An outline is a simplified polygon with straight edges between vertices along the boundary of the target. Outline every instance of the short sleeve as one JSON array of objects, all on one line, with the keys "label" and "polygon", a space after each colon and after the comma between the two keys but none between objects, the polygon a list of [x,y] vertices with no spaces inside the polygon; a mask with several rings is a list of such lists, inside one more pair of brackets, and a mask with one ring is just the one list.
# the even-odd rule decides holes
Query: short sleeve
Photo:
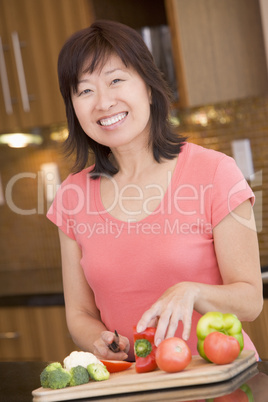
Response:
[{"label": "short sleeve", "polygon": [[57,192],[55,197],[47,213],[47,218],[52,222],[68,236],[72,239],[76,239],[73,229],[73,224],[76,214],[80,212],[83,207],[84,194],[80,186],[72,182],[70,175],[61,185]]},{"label": "short sleeve", "polygon": [[214,227],[226,216],[230,213],[238,206],[245,201],[249,199],[254,206],[255,197],[253,192],[233,158],[224,155],[220,160],[216,170],[213,182],[211,205],[212,226]]}]

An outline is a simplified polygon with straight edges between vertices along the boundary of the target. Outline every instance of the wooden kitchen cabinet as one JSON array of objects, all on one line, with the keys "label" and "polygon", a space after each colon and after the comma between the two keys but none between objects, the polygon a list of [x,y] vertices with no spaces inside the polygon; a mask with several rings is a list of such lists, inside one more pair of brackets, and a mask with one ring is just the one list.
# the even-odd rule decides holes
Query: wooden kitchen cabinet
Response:
[{"label": "wooden kitchen cabinet", "polygon": [[0,132],[13,131],[18,129],[23,130],[38,126],[44,126],[65,121],[65,114],[63,102],[58,88],[57,71],[57,62],[58,54],[64,42],[72,33],[89,25],[93,21],[93,16],[89,0],[0,0],[0,70],[1,74],[0,107]]},{"label": "wooden kitchen cabinet", "polygon": [[[2,80],[0,98],[0,132],[28,129],[37,126],[45,126],[65,121],[64,105],[59,92],[56,69],[58,53],[64,42],[73,32],[90,25],[95,18],[103,18],[114,19],[132,26],[137,29],[147,25],[167,24],[171,30],[172,47],[179,97],[179,106],[184,107],[191,107],[266,94],[268,90],[268,76],[261,17],[259,2],[250,0],[161,0],[148,0],[141,2],[134,0],[41,0],[0,0],[0,68]],[[23,68],[18,68],[20,54]],[[17,62],[14,51],[14,42],[17,50]],[[22,102],[21,87],[24,94]]]},{"label": "wooden kitchen cabinet", "polygon": [[268,360],[268,345],[267,341],[268,333],[268,299],[264,299],[264,304],[262,312],[256,320],[252,322],[243,322],[243,328],[250,337],[256,347],[261,359],[264,360]]},{"label": "wooden kitchen cabinet", "polygon": [[250,0],[165,0],[168,21],[170,26],[173,45],[175,68],[179,84],[180,102],[182,106],[196,106],[267,94],[268,90],[268,79],[264,41],[259,2]]},{"label": "wooden kitchen cabinet", "polygon": [[0,308],[0,361],[58,361],[62,362],[65,357],[74,350],[79,350],[72,341],[67,328],[65,316],[65,310],[63,306],[48,306],[44,307],[10,307]]},{"label": "wooden kitchen cabinet", "polygon": [[24,360],[38,360],[40,347],[39,346],[39,340],[36,334],[36,329],[35,324],[32,318],[32,309],[16,307],[16,308],[11,307],[9,308],[0,308],[0,357],[1,361]]},{"label": "wooden kitchen cabinet", "polygon": [[144,26],[153,26],[163,24],[169,25],[172,42],[172,51],[176,75],[180,107],[192,107],[262,95],[268,93],[268,79],[265,50],[259,1],[249,0],[149,0],[144,1],[128,0],[92,0],[95,16],[99,18],[106,18],[119,21],[138,29]]}]

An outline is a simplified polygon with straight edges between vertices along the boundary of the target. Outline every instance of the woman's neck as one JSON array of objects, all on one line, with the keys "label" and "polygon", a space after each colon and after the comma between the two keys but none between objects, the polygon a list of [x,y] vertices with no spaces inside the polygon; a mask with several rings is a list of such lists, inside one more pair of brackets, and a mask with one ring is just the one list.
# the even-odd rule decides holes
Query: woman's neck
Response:
[{"label": "woman's neck", "polygon": [[112,150],[112,156],[113,162],[117,167],[119,171],[117,176],[122,176],[127,177],[133,179],[137,178],[147,170],[153,167],[158,164],[155,160],[152,152],[151,147],[142,147],[139,149],[128,149],[117,151],[119,150]]}]

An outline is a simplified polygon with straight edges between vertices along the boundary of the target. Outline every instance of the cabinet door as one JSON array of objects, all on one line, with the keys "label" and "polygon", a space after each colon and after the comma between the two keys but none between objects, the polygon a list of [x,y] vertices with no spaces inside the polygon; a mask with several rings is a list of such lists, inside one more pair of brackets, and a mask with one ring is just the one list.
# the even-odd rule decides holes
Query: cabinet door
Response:
[{"label": "cabinet door", "polygon": [[259,2],[250,0],[165,0],[167,14],[172,36],[175,63],[181,103],[182,106],[196,106],[261,95],[268,92],[268,81],[265,52],[261,21]]},{"label": "cabinet door", "polygon": [[0,308],[0,361],[41,360],[40,349],[40,341],[36,335],[36,325],[33,319],[33,312],[31,308],[9,307],[11,308]]},{"label": "cabinet door", "polygon": [[268,299],[265,299],[263,309],[261,313],[255,321],[251,322],[243,322],[243,328],[250,337],[254,344],[262,360],[268,360],[268,345],[267,341],[268,327]]},{"label": "cabinet door", "polygon": [[[16,95],[17,100],[15,113],[17,114],[20,128],[48,125],[65,121],[65,114],[63,102],[58,88],[57,71],[57,60],[59,52],[64,42],[73,32],[89,25],[93,19],[89,8],[90,2],[83,0],[0,0],[1,13],[6,23],[6,30],[8,34],[8,45],[12,66],[9,82],[14,82],[16,89]],[[4,130],[0,121],[0,131]],[[10,127],[11,130],[18,127]]]},{"label": "cabinet door", "polygon": [[65,315],[65,310],[64,306],[46,306],[44,307],[12,307],[0,308],[0,361],[25,361],[29,360],[42,361],[58,361],[62,363],[64,358],[74,350],[79,350],[72,340],[68,331]]},{"label": "cabinet door", "polygon": [[19,100],[17,96],[19,88],[17,87],[17,83],[14,79],[16,72],[15,67],[12,62],[12,46],[9,33],[7,29],[5,14],[5,5],[2,0],[0,0],[0,73],[0,132],[3,132],[11,127],[19,126],[18,101]]},{"label": "cabinet door", "polygon": [[50,307],[39,307],[34,310],[36,326],[36,334],[40,343],[40,354],[43,361],[58,361],[62,363],[64,358],[73,351],[79,349],[73,342],[69,333],[67,326],[65,314],[65,308],[62,306],[52,306]]}]

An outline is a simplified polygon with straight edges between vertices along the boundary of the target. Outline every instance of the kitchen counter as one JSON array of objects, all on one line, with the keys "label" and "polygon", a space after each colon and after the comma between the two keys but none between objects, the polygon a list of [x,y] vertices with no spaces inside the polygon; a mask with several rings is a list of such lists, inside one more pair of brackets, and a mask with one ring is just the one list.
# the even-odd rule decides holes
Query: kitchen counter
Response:
[{"label": "kitchen counter", "polygon": [[[7,307],[26,306],[24,307],[30,306],[34,307],[35,306],[63,306],[65,305],[64,301],[64,297],[63,293],[52,293],[48,294],[29,294],[2,296],[0,296],[0,307]],[[268,300],[268,270],[262,273],[263,285],[263,297]]]},{"label": "kitchen counter", "polygon": [[0,307],[4,307],[29,306],[64,306],[64,298],[63,293],[53,293],[49,294],[29,294],[4,296],[0,296]]},{"label": "kitchen counter", "polygon": [[[23,306],[25,307],[30,306],[34,307],[35,306],[64,306],[64,296],[62,292],[56,293],[23,294],[13,295],[0,295],[0,307],[10,307]],[[263,294],[265,299],[268,299],[268,267],[261,267],[262,274],[263,286]]]},{"label": "kitchen counter", "polygon": [[[187,387],[175,388],[152,392],[143,392],[120,395],[115,395],[111,397],[88,398],[75,401],[86,401],[90,402],[97,401],[140,401],[157,401],[162,402],[167,401],[183,401],[182,396],[191,389],[194,390],[194,394],[199,396],[191,401],[205,402],[206,398],[214,398],[225,393],[224,389],[228,390],[228,393],[232,392],[245,383],[249,386],[254,396],[254,402],[263,402],[267,400],[268,388],[268,361],[255,363],[242,373],[230,380],[215,384],[192,387]],[[0,402],[28,402],[32,401],[32,391],[40,387],[40,381],[39,377],[41,372],[47,363],[43,362],[0,362]]]}]

